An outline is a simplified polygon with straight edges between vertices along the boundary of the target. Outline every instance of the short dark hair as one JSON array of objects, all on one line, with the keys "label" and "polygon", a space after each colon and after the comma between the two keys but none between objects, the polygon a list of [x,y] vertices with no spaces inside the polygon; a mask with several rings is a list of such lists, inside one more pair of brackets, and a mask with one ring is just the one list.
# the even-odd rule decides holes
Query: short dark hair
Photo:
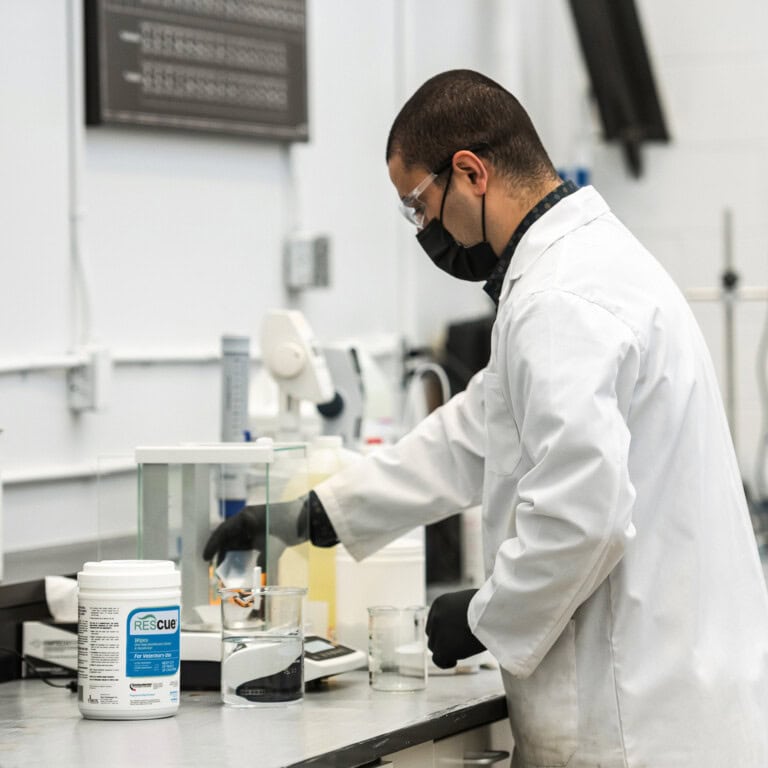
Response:
[{"label": "short dark hair", "polygon": [[435,173],[456,151],[472,147],[483,147],[476,152],[487,158],[501,174],[514,182],[535,183],[557,176],[555,170],[528,115],[516,98],[499,84],[480,73],[469,70],[451,70],[437,75],[426,81],[403,106],[391,127],[386,150],[387,163],[395,154],[399,154],[406,168],[421,164]]}]

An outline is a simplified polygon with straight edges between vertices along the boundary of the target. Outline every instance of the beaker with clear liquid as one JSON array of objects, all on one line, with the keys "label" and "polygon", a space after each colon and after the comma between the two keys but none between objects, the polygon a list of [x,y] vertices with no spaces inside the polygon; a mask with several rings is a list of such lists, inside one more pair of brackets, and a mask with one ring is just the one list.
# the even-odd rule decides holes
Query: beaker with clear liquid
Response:
[{"label": "beaker with clear liquid", "polygon": [[220,589],[222,625],[221,696],[225,704],[238,707],[276,706],[300,702],[303,697],[303,638],[302,605],[307,589],[296,587],[267,586],[267,587]]}]

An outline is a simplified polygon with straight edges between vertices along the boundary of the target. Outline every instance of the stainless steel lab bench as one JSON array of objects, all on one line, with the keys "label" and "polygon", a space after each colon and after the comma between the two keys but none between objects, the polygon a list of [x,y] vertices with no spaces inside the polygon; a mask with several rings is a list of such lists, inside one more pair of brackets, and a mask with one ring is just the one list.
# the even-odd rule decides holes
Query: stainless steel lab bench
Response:
[{"label": "stainless steel lab bench", "polygon": [[[331,766],[342,768],[365,765],[398,752],[404,754],[455,734],[506,719],[506,706],[498,670],[481,670],[475,674],[430,677],[427,690],[414,693],[389,693],[370,690],[365,671],[346,673],[328,681],[323,690],[307,693],[301,704],[272,709],[235,709],[222,706],[217,693],[184,693],[177,716],[165,719],[137,721],[87,721],[80,716],[75,695],[64,689],[54,689],[32,679],[0,684],[0,767],[7,768],[45,766],[71,766],[81,768],[134,768],[138,765],[171,767],[208,766],[215,768],[282,768],[286,766]],[[393,766],[410,763],[393,759]]]}]

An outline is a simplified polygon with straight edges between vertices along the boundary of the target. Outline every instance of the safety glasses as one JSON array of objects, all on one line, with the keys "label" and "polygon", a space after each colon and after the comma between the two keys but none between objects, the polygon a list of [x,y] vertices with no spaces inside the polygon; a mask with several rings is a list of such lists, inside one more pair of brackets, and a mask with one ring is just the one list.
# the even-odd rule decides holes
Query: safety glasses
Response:
[{"label": "safety glasses", "polygon": [[438,175],[437,173],[429,173],[412,191],[401,199],[399,206],[399,210],[405,218],[419,229],[424,226],[425,210],[424,203],[419,199],[421,194],[434,182]]},{"label": "safety glasses", "polygon": [[[454,152],[432,172],[426,175],[410,193],[401,198],[399,209],[402,215],[419,229],[423,229],[425,217],[425,204],[420,200],[420,196],[435,180],[441,174],[451,166],[455,152]],[[490,148],[488,144],[484,142],[468,146],[468,151],[477,152]]]}]

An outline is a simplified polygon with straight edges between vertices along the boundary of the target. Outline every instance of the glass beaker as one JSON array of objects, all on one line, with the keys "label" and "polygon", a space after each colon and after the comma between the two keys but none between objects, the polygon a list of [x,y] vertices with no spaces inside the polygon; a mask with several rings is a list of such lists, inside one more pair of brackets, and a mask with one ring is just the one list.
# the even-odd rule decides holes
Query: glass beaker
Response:
[{"label": "glass beaker", "polygon": [[384,691],[414,691],[424,689],[427,683],[427,651],[425,629],[425,616],[426,610],[424,606],[412,606],[404,608],[398,608],[391,606],[373,606],[368,608],[369,620],[369,681],[372,689]]},{"label": "glass beaker", "polygon": [[221,589],[222,643],[221,666],[221,696],[224,703],[231,706],[245,707],[282,705],[299,701],[303,698],[303,640],[302,605],[306,588],[268,586],[266,587]]}]

